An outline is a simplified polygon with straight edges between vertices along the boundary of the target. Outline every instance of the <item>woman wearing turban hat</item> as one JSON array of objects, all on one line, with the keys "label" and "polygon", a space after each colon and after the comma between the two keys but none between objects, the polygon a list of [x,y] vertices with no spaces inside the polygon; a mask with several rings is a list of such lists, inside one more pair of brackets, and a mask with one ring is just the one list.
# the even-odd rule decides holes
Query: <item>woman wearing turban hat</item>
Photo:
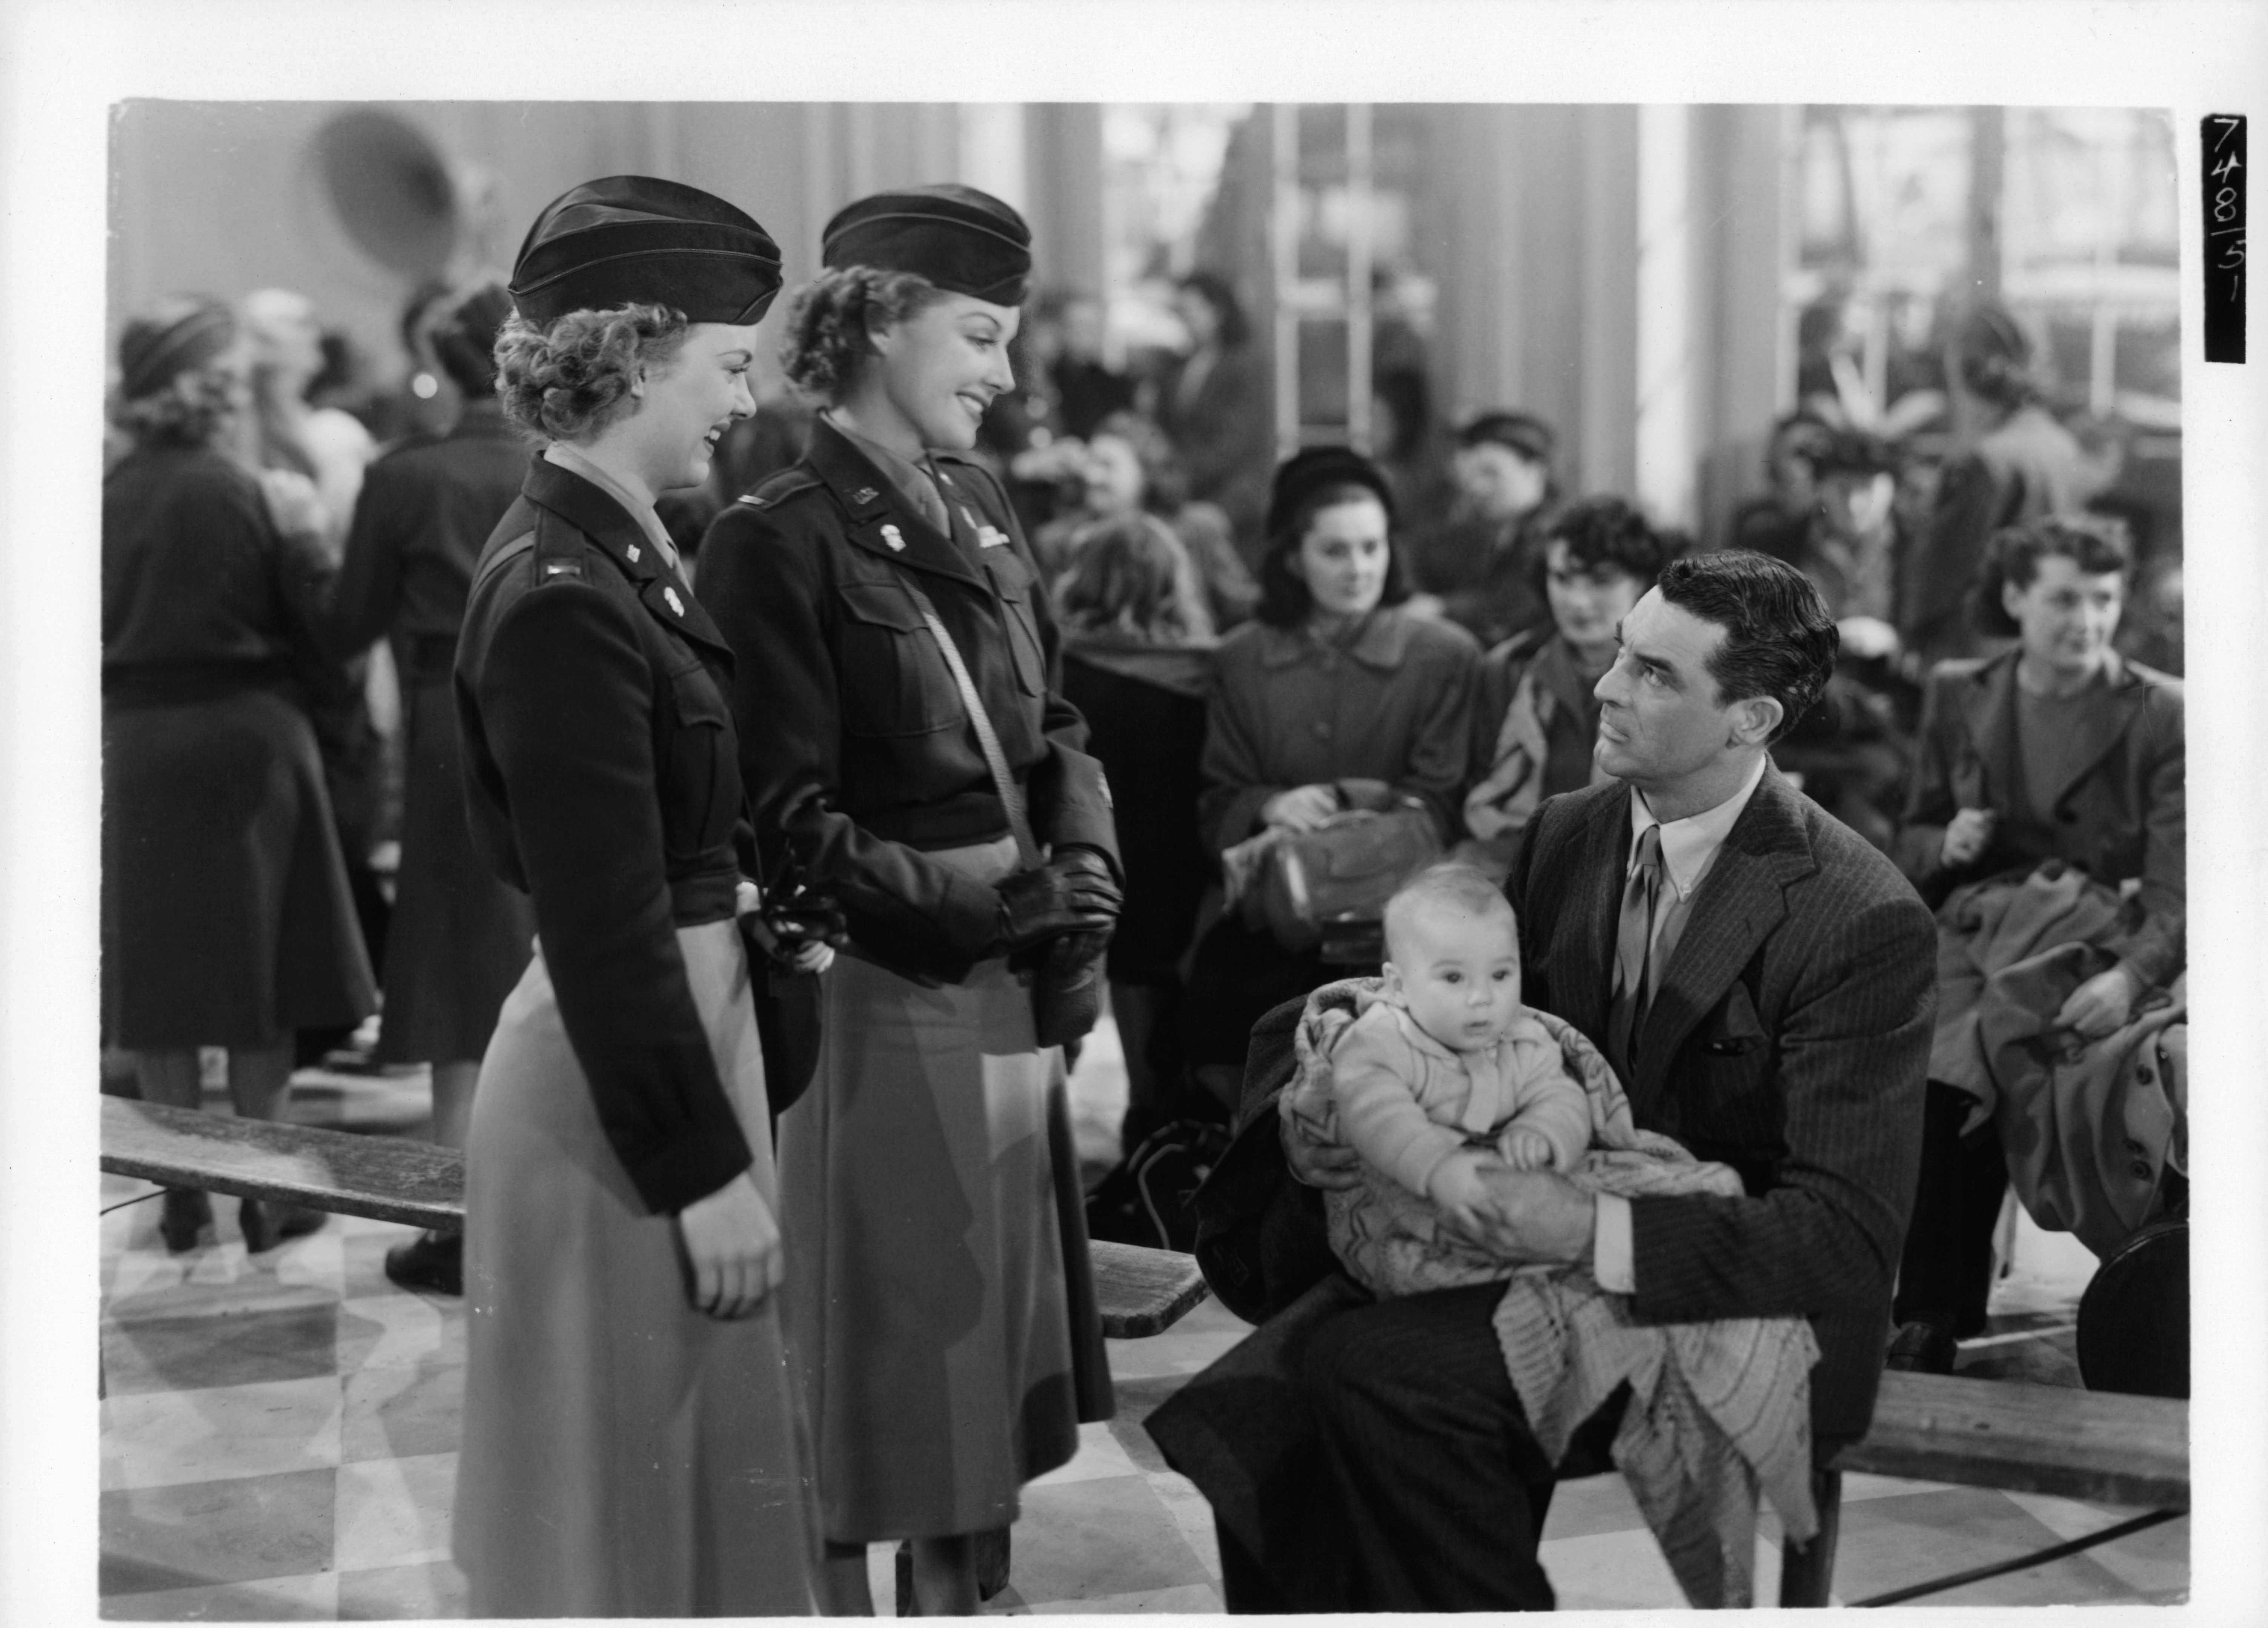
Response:
[{"label": "woman wearing turban hat", "polygon": [[[188,300],[170,302],[129,323],[121,339],[116,417],[135,446],[104,480],[102,541],[104,748],[102,959],[105,1022],[111,1042],[133,1052],[144,1099],[185,1108],[202,1104],[198,1047],[227,1048],[231,1098],[244,1117],[277,1118],[288,1087],[295,1028],[357,1024],[375,1005],[306,707],[342,682],[320,640],[319,620],[332,568],[313,538],[278,530],[259,478],[217,448],[247,408],[246,360],[236,322],[225,306]],[[248,1249],[258,1251],[320,1224],[320,1214],[245,1200],[239,1215]],[[173,1251],[192,1249],[212,1212],[202,1191],[174,1190],[166,1197],[160,1232]]]},{"label": "woman wearing turban hat", "polygon": [[494,873],[529,895],[538,951],[504,1006],[481,1066],[467,1138],[467,1364],[453,1543],[476,1616],[795,1615],[811,1610],[816,1536],[775,1293],[782,1271],[764,1064],[736,910],[750,888],[729,695],[733,659],[681,572],[652,497],[704,479],[718,437],[754,409],[746,381],[757,323],[779,285],[777,250],[757,223],[718,198],[672,182],[628,175],[578,186],[541,212],[519,251],[496,355],[504,413],[546,444],[482,550],[457,643],[453,678],[471,839]]},{"label": "woman wearing turban hat", "polygon": [[[446,434],[409,437],[370,466],[356,502],[328,629],[335,652],[346,659],[387,637],[402,686],[406,770],[400,867],[384,952],[379,1062],[431,1064],[435,1140],[461,1150],[477,1071],[503,1002],[526,968],[535,927],[525,895],[497,878],[475,854],[466,822],[451,676],[457,638],[474,571],[488,535],[520,493],[526,449],[497,401],[493,347],[512,301],[500,280],[458,288],[428,320],[429,343],[464,402],[457,424]],[[387,1274],[406,1286],[461,1293],[461,1234],[431,1234],[388,1251]]]},{"label": "woman wearing turban hat", "polygon": [[821,275],[797,298],[784,357],[790,379],[824,404],[804,460],[718,517],[703,546],[703,588],[736,652],[744,770],[760,830],[782,836],[849,917],[850,952],[828,975],[819,1078],[782,1123],[782,1186],[792,1250],[788,1313],[813,1416],[830,1573],[861,1590],[866,1543],[911,1538],[914,1605],[922,1615],[975,1610],[975,1539],[1016,1519],[1020,1485],[1073,1455],[1079,1423],[1110,1409],[1058,1048],[1041,1028],[1035,993],[1094,996],[1120,891],[1108,793],[1078,714],[1061,698],[1057,638],[1029,549],[998,481],[967,458],[988,405],[1014,383],[1008,358],[1031,264],[1028,230],[1012,208],[964,186],[885,193],[850,204],[827,227]]}]

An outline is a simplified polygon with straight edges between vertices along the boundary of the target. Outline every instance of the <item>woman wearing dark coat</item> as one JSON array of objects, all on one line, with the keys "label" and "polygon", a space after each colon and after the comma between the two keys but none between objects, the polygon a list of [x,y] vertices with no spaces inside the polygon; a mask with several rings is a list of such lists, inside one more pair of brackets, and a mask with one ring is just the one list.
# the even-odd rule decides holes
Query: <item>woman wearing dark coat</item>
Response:
[{"label": "woman wearing dark coat", "polygon": [[1160,1124],[1179,1116],[1185,1072],[1181,1055],[1182,966],[1214,866],[1200,834],[1197,815],[1213,639],[1179,538],[1160,517],[1138,512],[1090,523],[1055,596],[1064,630],[1063,693],[1088,722],[1090,750],[1111,777],[1127,899],[1113,933],[1107,960],[1112,1007],[1126,1064],[1130,1095],[1120,1142],[1130,1152]]},{"label": "woman wearing dark coat", "polygon": [[497,356],[505,411],[548,442],[482,554],[457,647],[454,681],[471,836],[494,873],[530,897],[539,942],[484,1054],[466,1145],[468,1349],[452,1543],[476,1616],[770,1616],[808,1613],[818,1569],[815,1512],[778,1308],[783,1269],[765,1066],[738,916],[754,888],[730,707],[733,657],[688,586],[652,497],[704,479],[718,437],[754,409],[746,382],[759,320],[779,286],[777,250],[760,225],[724,201],[674,182],[619,175],[579,186],[545,208],[521,247]]},{"label": "woman wearing dark coat", "polygon": [[[2169,985],[2186,967],[2185,722],[2181,682],[2121,658],[2112,645],[2132,558],[2117,523],[2077,517],[2038,520],[1995,537],[1980,585],[1978,608],[1987,631],[2017,635],[2017,647],[1992,659],[1940,663],[1928,683],[1909,793],[1893,856],[1940,916],[1941,938],[1959,936],[1965,887],[2020,878],[2048,860],[2075,867],[2104,888],[2131,894],[2093,943],[2098,968],[2051,1016],[2051,1028],[2085,1042],[2124,1027],[2144,995]],[[1975,1098],[1933,1076],[1928,1087],[1919,1191],[1899,1277],[1893,1366],[1950,1371],[1954,1342],[1982,1331],[1990,1285],[1992,1235],[2007,1181],[2005,1155],[1991,1118],[1970,1130]],[[1942,998],[1938,1018],[1940,1037],[1965,1014]]]},{"label": "woman wearing dark coat", "polygon": [[[1257,618],[1226,637],[1217,653],[1198,816],[1206,849],[1216,857],[1270,828],[1310,830],[1343,808],[1385,809],[1410,798],[1425,808],[1443,841],[1455,829],[1458,795],[1466,779],[1471,695],[1479,650],[1463,630],[1400,609],[1403,591],[1388,533],[1393,510],[1384,472],[1350,449],[1322,446],[1294,455],[1275,475]],[[1233,1106],[1252,1023],[1273,1006],[1360,969],[1326,966],[1317,951],[1288,951],[1231,910],[1206,931],[1192,962],[1185,1017],[1189,1062],[1210,1092]]]},{"label": "woman wearing dark coat", "polygon": [[[306,707],[343,688],[319,631],[332,568],[314,538],[278,529],[260,479],[215,447],[246,406],[245,355],[231,313],[210,302],[174,301],[129,324],[121,342],[120,419],[135,447],[104,480],[102,545],[104,773],[102,912],[104,1019],[109,1042],[134,1053],[143,1097],[175,1107],[202,1106],[198,1047],[227,1048],[231,1096],[240,1116],[278,1118],[288,1087],[294,1030],[357,1023],[376,1004]],[[320,1214],[244,1200],[239,1215],[247,1247],[256,1251],[320,1224]],[[212,1211],[202,1191],[173,1190],[166,1198],[160,1230],[170,1250],[192,1249]]]},{"label": "woman wearing dark coat", "polygon": [[[328,624],[337,653],[352,658],[382,635],[390,640],[403,702],[405,781],[400,864],[382,965],[384,1004],[376,1060],[431,1065],[434,1140],[461,1150],[475,1081],[501,1006],[527,965],[535,924],[526,897],[497,879],[475,854],[467,826],[451,676],[466,598],[483,543],[519,493],[528,450],[497,399],[492,348],[511,302],[504,286],[493,282],[462,291],[432,321],[431,344],[464,402],[459,423],[446,435],[416,437],[386,453],[365,472]],[[403,1286],[461,1294],[461,1234],[430,1234],[388,1250],[386,1272]]]},{"label": "woman wearing dark coat", "polygon": [[1012,209],[975,189],[948,184],[877,195],[850,204],[828,225],[821,273],[792,309],[784,357],[789,379],[824,403],[803,460],[720,516],[703,545],[702,590],[739,658],[736,709],[754,815],[765,841],[782,837],[814,886],[832,893],[849,921],[850,949],[824,982],[825,1032],[815,1079],[780,1124],[791,1330],[812,1417],[829,1572],[844,1596],[864,1595],[867,1543],[910,1539],[911,1594],[918,1614],[968,1613],[977,1603],[976,1539],[1017,1519],[1022,1485],[1074,1454],[1079,1422],[1110,1411],[1059,1047],[1040,1035],[1035,988],[1100,992],[1104,941],[1119,905],[1117,849],[1108,791],[1078,713],[1061,698],[1057,630],[1027,545],[999,483],[968,454],[991,401],[1014,384],[1007,356],[1030,269],[1029,232]]}]

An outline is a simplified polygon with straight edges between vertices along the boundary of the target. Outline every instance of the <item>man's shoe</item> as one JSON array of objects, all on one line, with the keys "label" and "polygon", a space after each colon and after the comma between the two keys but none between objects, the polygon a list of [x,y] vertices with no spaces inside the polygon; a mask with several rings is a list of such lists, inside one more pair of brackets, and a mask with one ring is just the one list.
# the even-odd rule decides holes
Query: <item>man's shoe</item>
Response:
[{"label": "man's shoe", "polygon": [[1885,1367],[1889,1371],[1948,1375],[1953,1373],[1958,1346],[1951,1330],[1930,1321],[1913,1321],[1901,1326],[1891,1339],[1886,1354]]},{"label": "man's shoe", "polygon": [[402,1288],[459,1296],[463,1293],[462,1253],[464,1241],[460,1234],[444,1234],[428,1231],[414,1240],[388,1249],[383,1268],[388,1279]]},{"label": "man's shoe", "polygon": [[292,1238],[306,1235],[320,1228],[328,1219],[325,1212],[300,1206],[247,1198],[240,1204],[239,1224],[248,1254],[261,1254]]}]

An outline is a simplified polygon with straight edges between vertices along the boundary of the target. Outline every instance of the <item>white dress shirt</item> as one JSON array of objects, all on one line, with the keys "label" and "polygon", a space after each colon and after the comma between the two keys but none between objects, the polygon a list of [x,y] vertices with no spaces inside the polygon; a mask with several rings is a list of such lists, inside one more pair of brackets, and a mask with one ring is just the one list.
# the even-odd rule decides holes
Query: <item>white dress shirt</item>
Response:
[{"label": "white dress shirt", "polygon": [[[1700,814],[1667,822],[1658,820],[1642,793],[1634,792],[1630,802],[1633,861],[1642,833],[1658,824],[1666,890],[1656,905],[1648,963],[1646,994],[1649,1003],[1690,915],[1692,901],[1730,831],[1758,786],[1769,761],[1768,754],[1760,754],[1745,783],[1731,798]],[[1634,1247],[1630,1200],[1618,1195],[1595,1195],[1593,1276],[1602,1288],[1623,1293],[1635,1293]]]}]

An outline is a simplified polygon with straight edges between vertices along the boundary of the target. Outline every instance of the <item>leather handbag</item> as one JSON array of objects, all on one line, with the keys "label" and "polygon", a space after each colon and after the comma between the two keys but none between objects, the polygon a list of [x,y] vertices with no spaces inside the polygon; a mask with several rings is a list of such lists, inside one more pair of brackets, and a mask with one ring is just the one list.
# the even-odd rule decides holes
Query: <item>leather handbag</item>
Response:
[{"label": "leather handbag", "polygon": [[1266,855],[1257,887],[1248,896],[1248,925],[1265,929],[1282,948],[1297,953],[1314,950],[1329,936],[1348,936],[1348,930],[1381,920],[1386,902],[1406,880],[1441,856],[1442,843],[1433,815],[1412,799],[1384,813],[1356,809],[1335,814],[1313,831],[1284,834]]},{"label": "leather handbag", "polygon": [[[1104,961],[1108,933],[1071,933],[1042,945],[1032,969],[1032,994],[1036,1046],[1042,1049],[1074,1042],[1091,1030],[1100,1016]],[[910,579],[901,579],[953,675],[1013,834],[1021,870],[1035,869],[1046,859],[1030,828],[1023,792],[1015,783],[985,707],[958,649],[925,592]]]}]

